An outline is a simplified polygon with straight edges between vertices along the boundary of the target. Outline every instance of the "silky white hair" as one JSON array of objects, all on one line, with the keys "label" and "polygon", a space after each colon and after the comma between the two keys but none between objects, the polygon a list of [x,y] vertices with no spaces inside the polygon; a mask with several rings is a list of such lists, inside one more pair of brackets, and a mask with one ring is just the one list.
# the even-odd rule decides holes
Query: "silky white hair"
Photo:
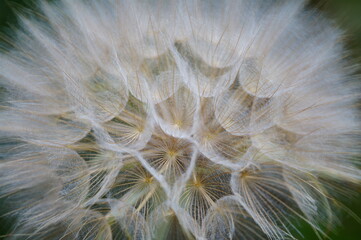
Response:
[{"label": "silky white hair", "polygon": [[306,221],[321,239],[326,236],[326,230],[334,225],[338,197],[345,197],[349,186],[360,183],[361,173],[358,165],[360,122],[357,109],[359,87],[353,74],[354,68],[348,59],[342,43],[343,33],[319,13],[306,8],[303,0],[209,0],[146,0],[60,0],[53,3],[39,2],[37,13],[24,12],[20,17],[20,27],[9,40],[10,47],[0,53],[0,83],[6,89],[5,100],[0,103],[0,150],[0,196],[9,210],[6,215],[15,217],[18,221],[8,239],[283,239],[294,239],[298,231],[297,220]]}]

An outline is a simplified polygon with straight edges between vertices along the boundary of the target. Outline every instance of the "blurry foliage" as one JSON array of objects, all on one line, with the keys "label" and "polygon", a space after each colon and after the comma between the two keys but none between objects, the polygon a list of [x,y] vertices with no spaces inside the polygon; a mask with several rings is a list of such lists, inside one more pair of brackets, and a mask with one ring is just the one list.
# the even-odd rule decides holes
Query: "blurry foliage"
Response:
[{"label": "blurry foliage", "polygon": [[[347,47],[350,51],[351,57],[361,65],[361,0],[310,0],[309,4],[311,8],[318,8],[330,18],[336,20],[336,24],[346,32],[346,41]],[[11,31],[8,27],[16,26],[16,20],[14,12],[24,8],[22,7],[31,8],[34,4],[34,0],[0,0],[0,44],[2,40],[3,32],[8,33]],[[329,233],[330,240],[357,240],[361,239],[361,222],[359,222],[352,216],[344,212],[343,216],[341,217],[339,225],[334,231]],[[347,207],[356,215],[361,219],[361,195],[357,198],[344,199]],[[298,237],[309,240],[318,239],[310,227],[303,223],[299,223],[302,236]],[[9,227],[9,223],[7,223],[0,217],[0,239],[2,239],[1,235],[6,234]],[[1,200],[0,202],[0,210],[1,208]],[[0,211],[0,215],[4,212]],[[358,71],[361,75],[361,70]],[[1,94],[1,87],[0,89],[0,96]]]}]

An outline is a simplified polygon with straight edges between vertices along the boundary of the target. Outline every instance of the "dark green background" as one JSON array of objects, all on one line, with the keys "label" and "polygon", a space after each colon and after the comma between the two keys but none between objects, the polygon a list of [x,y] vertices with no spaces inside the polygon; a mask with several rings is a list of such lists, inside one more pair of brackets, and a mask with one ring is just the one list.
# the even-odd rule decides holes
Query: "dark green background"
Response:
[{"label": "dark green background", "polygon": [[[339,26],[346,31],[346,36],[347,46],[354,60],[361,64],[361,0],[312,0],[309,6],[318,8],[325,13],[332,19],[336,19]],[[13,9],[19,9],[19,6],[25,6],[32,7],[33,5],[32,0],[0,0],[0,43],[3,32],[9,32],[9,26],[16,24],[16,20]],[[341,219],[341,223],[339,227],[337,227],[334,233],[330,233],[329,235],[332,240],[361,240],[361,223],[359,223],[352,217],[344,213]],[[359,196],[346,202],[346,204],[357,216],[361,217],[361,196],[359,193]],[[310,228],[302,225],[301,229],[304,239],[308,239],[310,240],[317,239]],[[2,239],[1,235],[6,233],[5,231],[6,227],[0,216],[0,239]]]}]

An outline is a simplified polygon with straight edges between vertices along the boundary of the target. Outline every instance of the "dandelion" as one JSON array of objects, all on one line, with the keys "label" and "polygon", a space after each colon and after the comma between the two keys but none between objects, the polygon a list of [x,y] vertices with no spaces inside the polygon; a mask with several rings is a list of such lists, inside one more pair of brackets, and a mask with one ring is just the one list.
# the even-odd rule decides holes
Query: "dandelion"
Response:
[{"label": "dandelion", "polygon": [[289,239],[295,239],[299,221],[306,221],[322,239],[327,236],[327,229],[335,224],[337,197],[344,197],[349,184],[359,183],[361,174],[357,161],[360,120],[357,115],[357,91],[341,39],[343,34],[317,12],[307,9],[303,1],[289,0],[161,1],[100,0],[82,1],[59,0],[53,3],[39,2],[39,10],[36,14],[26,11],[20,16],[20,28],[0,55],[0,80],[7,93],[1,105],[0,118],[1,145],[0,174],[0,195],[7,212],[4,216],[17,219],[8,239]]}]

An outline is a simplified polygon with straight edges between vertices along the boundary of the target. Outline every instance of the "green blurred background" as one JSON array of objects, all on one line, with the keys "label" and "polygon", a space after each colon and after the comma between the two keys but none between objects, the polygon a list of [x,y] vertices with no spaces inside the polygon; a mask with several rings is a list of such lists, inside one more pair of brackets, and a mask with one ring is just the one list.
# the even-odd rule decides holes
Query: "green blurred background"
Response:
[{"label": "green blurred background", "polygon": [[[360,64],[361,64],[361,0],[311,0],[309,4],[311,8],[318,8],[323,12],[331,19],[335,19],[337,25],[346,31],[346,37],[347,46],[354,60]],[[340,226],[337,227],[334,232],[329,233],[330,239],[335,240],[361,240],[361,222],[359,222],[353,217],[347,213],[343,212],[340,219]],[[9,33],[9,25],[16,25],[16,19],[14,15],[14,9],[18,9],[19,6],[23,6],[32,7],[34,1],[30,0],[0,0],[0,36],[4,31]],[[356,215],[361,219],[361,193],[356,196],[345,201],[346,206]],[[318,239],[309,227],[302,225],[301,227],[301,231],[304,238],[309,240]],[[0,239],[2,239],[1,235],[6,234],[8,226],[0,216]],[[46,0],[38,0],[42,2]],[[361,71],[357,72],[361,75]],[[0,203],[0,210],[2,207]]]}]

